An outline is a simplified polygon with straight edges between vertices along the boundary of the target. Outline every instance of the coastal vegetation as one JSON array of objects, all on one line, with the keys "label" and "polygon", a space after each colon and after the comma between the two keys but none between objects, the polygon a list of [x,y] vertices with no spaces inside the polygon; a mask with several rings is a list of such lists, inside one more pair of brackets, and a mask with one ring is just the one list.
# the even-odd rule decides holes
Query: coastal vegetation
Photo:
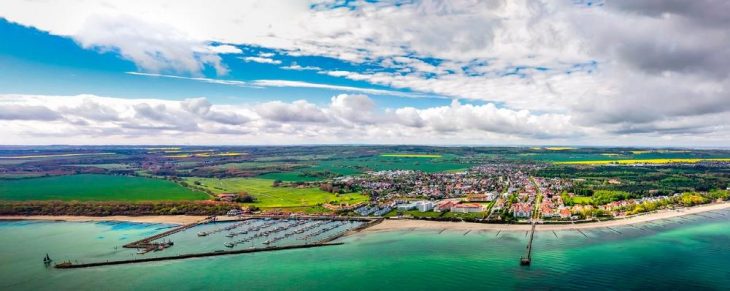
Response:
[{"label": "coastal vegetation", "polygon": [[144,201],[131,203],[118,201],[60,201],[52,200],[50,201],[0,201],[0,215],[24,216],[31,215],[52,215],[61,216],[65,215],[80,216],[108,216],[117,215],[132,216],[155,215],[224,215],[228,211],[239,206],[234,203],[215,203],[207,201]]}]

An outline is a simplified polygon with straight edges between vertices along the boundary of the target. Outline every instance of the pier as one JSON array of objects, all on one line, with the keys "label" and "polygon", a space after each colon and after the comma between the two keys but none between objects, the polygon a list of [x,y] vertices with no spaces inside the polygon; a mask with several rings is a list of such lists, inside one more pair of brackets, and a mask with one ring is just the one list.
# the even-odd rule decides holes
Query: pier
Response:
[{"label": "pier", "polygon": [[528,243],[526,249],[526,255],[522,257],[521,256],[520,263],[522,265],[530,265],[531,263],[531,259],[532,243],[533,243],[536,224],[537,223],[533,222],[532,225],[531,229],[529,233],[529,238]]},{"label": "pier", "polygon": [[209,218],[204,220],[176,227],[172,229],[149,237],[136,241],[123,245],[124,248],[131,248],[142,249],[146,252],[152,251],[161,248],[166,248],[172,246],[172,242],[164,243],[154,243],[153,241],[157,240],[199,225],[208,223],[214,220],[211,218]]},{"label": "pier", "polygon": [[344,243],[323,243],[299,245],[295,245],[276,247],[271,247],[251,249],[234,250],[228,251],[221,250],[210,252],[186,254],[174,256],[144,258],[136,259],[122,260],[75,264],[68,261],[54,265],[55,268],[63,269],[84,268],[100,266],[130,264],[148,262],[174,260],[193,258],[217,256],[237,254],[261,252],[274,251],[292,249],[298,249],[318,247],[340,245]]}]

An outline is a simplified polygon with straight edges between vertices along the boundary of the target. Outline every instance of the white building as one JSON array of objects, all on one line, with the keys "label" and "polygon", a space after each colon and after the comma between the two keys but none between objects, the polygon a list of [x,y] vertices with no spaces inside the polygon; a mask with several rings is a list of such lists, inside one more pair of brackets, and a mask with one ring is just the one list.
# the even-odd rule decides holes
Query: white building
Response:
[{"label": "white building", "polygon": [[401,211],[405,211],[417,209],[418,211],[423,212],[430,211],[434,209],[434,203],[430,201],[427,201],[423,200],[425,201],[420,201],[412,202],[405,204],[400,204],[397,206],[397,210]]},{"label": "white building", "polygon": [[451,207],[450,211],[456,213],[467,213],[480,212],[484,211],[484,207],[480,204],[472,203],[468,204],[458,204]]},{"label": "white building", "polygon": [[416,203],[408,203],[406,204],[401,204],[397,205],[397,210],[400,211],[406,211],[416,209],[417,206]]},{"label": "white building", "polygon": [[422,212],[430,211],[434,209],[434,203],[430,201],[418,201],[417,203],[416,201],[416,206],[419,211]]}]

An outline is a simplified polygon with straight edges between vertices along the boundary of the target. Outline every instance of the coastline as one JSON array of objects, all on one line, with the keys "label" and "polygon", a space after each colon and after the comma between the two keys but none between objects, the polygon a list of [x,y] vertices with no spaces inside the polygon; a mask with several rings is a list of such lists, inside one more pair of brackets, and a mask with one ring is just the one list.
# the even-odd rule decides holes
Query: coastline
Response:
[{"label": "coastline", "polygon": [[[669,210],[660,210],[656,212],[603,221],[572,224],[538,224],[536,231],[550,231],[563,230],[586,229],[622,226],[695,214],[710,211],[721,210],[730,208],[730,202],[722,202]],[[495,224],[464,222],[433,221],[409,219],[386,219],[379,223],[360,231],[361,233],[387,231],[414,230],[458,230],[462,231],[473,230],[514,231],[526,231],[530,229],[530,224]],[[53,216],[39,215],[37,216],[0,216],[0,220],[35,220],[81,222],[118,221],[144,223],[159,223],[183,225],[203,220],[206,216],[173,215],[167,216],[162,215],[156,216],[103,216],[99,217],[89,216]]]},{"label": "coastline", "polygon": [[[661,210],[656,212],[624,218],[618,218],[611,220],[574,224],[538,224],[535,231],[552,231],[563,230],[586,229],[621,226],[671,218],[730,208],[730,203],[722,202],[672,210]],[[474,231],[478,230],[497,231],[529,231],[531,226],[528,224],[495,224],[464,222],[432,221],[424,220],[402,219],[387,219],[382,222],[366,229],[362,232],[398,231],[403,230],[451,230],[466,231],[470,230]]]}]

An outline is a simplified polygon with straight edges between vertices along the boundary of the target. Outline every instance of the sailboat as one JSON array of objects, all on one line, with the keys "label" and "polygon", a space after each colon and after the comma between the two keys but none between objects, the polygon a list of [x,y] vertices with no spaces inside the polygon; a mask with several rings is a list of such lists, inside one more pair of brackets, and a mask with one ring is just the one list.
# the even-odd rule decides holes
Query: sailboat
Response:
[{"label": "sailboat", "polygon": [[44,264],[50,264],[52,260],[47,253],[46,255],[43,259]]}]

